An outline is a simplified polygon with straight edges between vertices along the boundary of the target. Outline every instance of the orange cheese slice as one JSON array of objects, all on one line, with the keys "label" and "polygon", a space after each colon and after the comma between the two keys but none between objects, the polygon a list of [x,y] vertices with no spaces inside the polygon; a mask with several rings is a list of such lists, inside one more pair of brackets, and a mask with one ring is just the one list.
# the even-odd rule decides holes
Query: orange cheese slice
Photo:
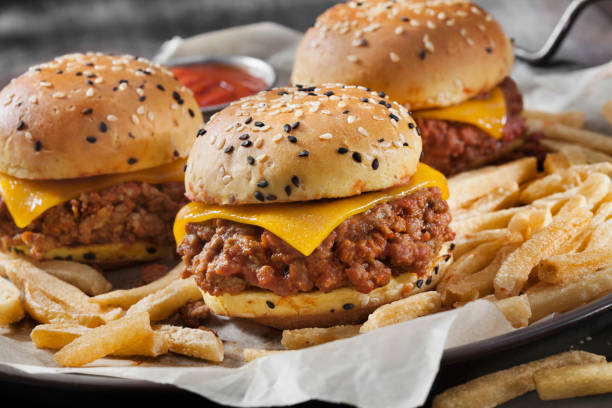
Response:
[{"label": "orange cheese slice", "polygon": [[435,119],[458,122],[468,123],[478,127],[493,137],[497,139],[501,138],[503,134],[503,129],[506,122],[506,106],[504,96],[502,90],[497,87],[490,92],[487,98],[481,99],[471,99],[463,103],[453,106],[437,109],[430,109],[412,112],[412,116],[416,118]]},{"label": "orange cheese slice", "polygon": [[0,193],[17,227],[24,228],[50,208],[77,197],[80,193],[101,190],[123,182],[136,181],[154,184],[160,184],[170,182],[183,182],[185,160],[178,160],[171,163],[153,168],[132,172],[73,179],[53,180],[32,180],[20,179],[0,173]]},{"label": "orange cheese slice", "polygon": [[197,223],[218,218],[259,226],[273,233],[306,256],[310,255],[337,226],[350,216],[364,212],[377,204],[410,194],[418,189],[436,186],[440,188],[444,199],[448,199],[448,190],[446,178],[439,172],[424,164],[420,163],[408,184],[382,191],[370,192],[346,198],[289,203],[265,204],[256,204],[236,206],[209,205],[197,202],[192,202],[183,207],[177,215],[174,226],[174,235],[178,244],[184,236],[187,223]]}]

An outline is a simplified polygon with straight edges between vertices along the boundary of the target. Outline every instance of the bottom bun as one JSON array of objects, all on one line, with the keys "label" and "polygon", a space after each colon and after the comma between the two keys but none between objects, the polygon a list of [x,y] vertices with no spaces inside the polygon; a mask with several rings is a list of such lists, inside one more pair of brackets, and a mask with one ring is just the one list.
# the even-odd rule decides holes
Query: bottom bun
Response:
[{"label": "bottom bun", "polygon": [[[102,244],[68,247],[60,247],[51,249],[45,252],[41,258],[37,258],[37,260],[66,260],[83,263],[94,264],[104,269],[110,269],[135,263],[146,262],[162,258],[170,257],[174,252],[174,248],[169,244],[162,245],[143,242],[137,242],[127,245],[122,243]],[[26,256],[31,256],[29,247],[25,246],[12,246],[8,248],[9,252]]]},{"label": "bottom bun", "polygon": [[450,244],[446,243],[430,267],[430,275],[419,279],[415,273],[405,273],[392,277],[387,285],[375,289],[368,293],[362,293],[350,287],[339,288],[326,293],[319,291],[306,292],[295,295],[283,297],[270,291],[257,289],[248,290],[236,295],[225,294],[220,296],[214,296],[202,291],[205,302],[212,312],[218,315],[246,318],[268,326],[280,329],[292,329],[308,327],[326,327],[343,324],[357,324],[365,321],[370,313],[380,306],[417,293],[434,289],[437,283],[444,274],[451,261]]}]

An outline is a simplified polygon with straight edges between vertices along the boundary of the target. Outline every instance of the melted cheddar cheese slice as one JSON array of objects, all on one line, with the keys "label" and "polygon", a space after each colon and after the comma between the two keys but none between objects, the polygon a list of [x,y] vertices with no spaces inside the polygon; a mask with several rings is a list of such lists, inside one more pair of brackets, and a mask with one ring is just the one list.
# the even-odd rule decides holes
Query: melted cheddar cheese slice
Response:
[{"label": "melted cheddar cheese slice", "polygon": [[430,109],[412,112],[412,116],[416,118],[435,119],[450,121],[467,123],[478,127],[493,137],[497,139],[501,138],[503,134],[503,129],[506,122],[506,106],[503,91],[499,88],[494,88],[485,99],[471,99],[463,103],[445,108],[435,109]]},{"label": "melted cheddar cheese slice", "polygon": [[80,193],[101,190],[123,182],[132,181],[144,182],[151,184],[160,184],[170,182],[183,182],[185,160],[178,160],[171,163],[153,168],[133,172],[73,179],[53,180],[32,180],[20,179],[0,173],[0,193],[17,227],[24,228],[47,210],[55,206],[77,197]]},{"label": "melted cheddar cheese slice", "polygon": [[219,218],[261,227],[273,233],[306,256],[310,255],[337,226],[350,216],[364,212],[377,204],[410,194],[419,189],[430,187],[439,187],[444,199],[448,199],[448,189],[445,177],[439,172],[424,164],[419,163],[417,171],[406,185],[381,191],[371,192],[345,198],[289,203],[267,204],[256,204],[233,206],[209,205],[197,202],[192,202],[183,207],[177,215],[174,226],[174,236],[179,244],[185,235],[185,228],[188,223],[197,223]]}]

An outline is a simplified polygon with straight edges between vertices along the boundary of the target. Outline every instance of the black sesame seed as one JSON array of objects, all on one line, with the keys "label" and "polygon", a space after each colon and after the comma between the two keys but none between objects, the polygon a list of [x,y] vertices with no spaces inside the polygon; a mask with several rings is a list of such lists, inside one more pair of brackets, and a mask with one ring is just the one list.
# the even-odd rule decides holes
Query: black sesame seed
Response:
[{"label": "black sesame seed", "polygon": [[422,150],[420,156],[419,161],[422,161],[424,156],[424,152]]},{"label": "black sesame seed", "polygon": [[292,143],[296,143],[297,142],[297,138],[296,137],[291,135],[287,135],[287,139]]},{"label": "black sesame seed", "polygon": [[314,86],[310,86],[312,87],[303,88],[300,90],[307,92],[312,92],[316,90],[316,87]]},{"label": "black sesame seed", "polygon": [[386,96],[385,92],[381,91],[378,95],[382,98],[385,98]]},{"label": "black sesame seed", "polygon": [[375,170],[377,170],[379,166],[379,162],[377,158],[375,158],[372,163],[372,168]]},{"label": "black sesame seed", "polygon": [[341,113],[343,114],[348,114],[349,112],[349,110],[346,110]]},{"label": "black sesame seed", "polygon": [[289,93],[285,91],[281,91],[276,94],[283,96],[281,95],[286,95]]},{"label": "black sesame seed", "polygon": [[456,246],[455,243],[451,243],[450,245],[450,249],[451,251],[455,249]]},{"label": "black sesame seed", "polygon": [[297,129],[300,124],[300,122],[299,121],[295,122],[292,126],[292,129],[295,129],[293,130]]},{"label": "black sesame seed", "polygon": [[129,83],[128,80],[124,79],[120,79],[119,82],[119,84],[123,83],[127,84]]},{"label": "black sesame seed", "polygon": [[367,46],[368,44],[367,40],[363,38],[361,40],[360,38],[359,45],[360,46]]},{"label": "black sesame seed", "polygon": [[266,194],[266,200],[272,201],[277,200],[277,197],[276,196],[272,194],[268,194],[267,196]]},{"label": "black sesame seed", "polygon": [[381,139],[378,139],[379,144],[380,143],[384,142],[384,138],[379,138]]},{"label": "black sesame seed", "polygon": [[106,122],[100,122],[99,128],[101,132],[105,133],[106,131],[107,133],[108,128],[106,124],[104,123]]},{"label": "black sesame seed", "polygon": [[230,146],[232,145],[229,146],[224,149],[224,153],[225,153],[229,154],[233,152],[234,148],[234,146]]},{"label": "black sesame seed", "polygon": [[138,88],[143,89],[145,85],[144,83],[143,83],[139,85]]},{"label": "black sesame seed", "polygon": [[149,254],[155,254],[157,251],[158,250],[154,247],[147,247],[146,250]]},{"label": "black sesame seed", "polygon": [[337,149],[337,152],[340,154],[344,154],[348,152],[348,149],[344,147],[341,147]]},{"label": "black sesame seed", "polygon": [[257,127],[262,127],[266,125],[263,122],[259,121],[255,121],[254,124]]},{"label": "black sesame seed", "polygon": [[243,134],[240,136],[239,137],[240,140],[245,140],[249,139],[250,135],[249,137],[249,134]]},{"label": "black sesame seed", "polygon": [[264,188],[268,186],[269,184],[270,183],[266,180],[262,180],[260,181],[259,181],[256,185],[261,188]]},{"label": "black sesame seed", "polygon": [[401,21],[405,22],[409,22],[410,20],[409,18],[405,17],[401,17]]},{"label": "black sesame seed", "polygon": [[128,132],[128,137],[132,139],[135,139],[135,136],[130,132]]},{"label": "black sesame seed", "polygon": [[404,142],[402,145],[405,147],[408,147],[409,145],[409,143],[408,142]]},{"label": "black sesame seed", "polygon": [[290,186],[288,185],[286,185],[284,189],[288,197],[289,196],[290,196],[292,191]]},{"label": "black sesame seed", "polygon": [[82,76],[82,72],[76,72],[75,75],[78,76]]},{"label": "black sesame seed", "polygon": [[241,143],[241,146],[246,147],[250,147],[252,145],[252,141],[250,140],[246,140]]},{"label": "black sesame seed", "polygon": [[165,91],[165,89],[161,84],[157,84],[157,86],[156,86],[159,90],[164,91]]},{"label": "black sesame seed", "polygon": [[83,254],[83,258],[87,260],[95,260],[96,258],[96,254],[93,252],[88,252]]},{"label": "black sesame seed", "polygon": [[189,107],[188,112],[191,118],[195,117],[195,115],[192,109],[190,108]]},{"label": "black sesame seed", "polygon": [[185,164],[183,168],[183,172],[185,173],[187,169],[187,164]]},{"label": "black sesame seed", "polygon": [[274,309],[275,307],[274,303],[268,300],[267,299],[266,304],[269,308]]},{"label": "black sesame seed", "polygon": [[357,152],[353,152],[352,156],[353,160],[359,163],[363,160],[362,159],[361,154]]},{"label": "black sesame seed", "polygon": [[177,91],[173,91],[172,95],[173,99],[175,99],[177,102],[181,100],[181,96],[180,95]]},{"label": "black sesame seed", "polygon": [[56,72],[56,74],[63,74],[63,71],[58,69]]},{"label": "black sesame seed", "polygon": [[91,108],[86,108],[81,111],[81,113],[84,115],[88,115],[92,113],[93,113],[93,109]]},{"label": "black sesame seed", "polygon": [[444,260],[445,262],[449,262],[451,257],[450,253],[449,255],[448,253],[446,256],[445,254]]},{"label": "black sesame seed", "polygon": [[385,106],[387,107],[385,108],[391,108],[391,104],[387,102]]},{"label": "black sesame seed", "polygon": [[309,156],[309,152],[307,150],[303,150],[297,155],[300,157],[307,157]]},{"label": "black sesame seed", "polygon": [[317,94],[313,92],[308,92],[308,95],[313,96],[317,96]]},{"label": "black sesame seed", "polygon": [[132,157],[130,158],[129,158],[127,162],[129,165],[133,165],[133,164],[137,163],[137,159]]},{"label": "black sesame seed", "polygon": [[18,132],[19,130],[23,130],[24,129],[26,125],[24,121],[20,121],[17,127]]},{"label": "black sesame seed", "polygon": [[86,66],[91,66],[89,67],[94,66],[94,64],[90,62],[85,63]]},{"label": "black sesame seed", "polygon": [[86,141],[93,144],[94,143],[96,143],[97,139],[96,137],[92,136],[87,136],[86,139]]},{"label": "black sesame seed", "polygon": [[416,130],[417,133],[420,137],[421,135],[421,131],[419,127],[417,125]]},{"label": "black sesame seed", "polygon": [[198,130],[196,137],[199,137],[205,135],[207,131],[204,129],[202,128]]},{"label": "black sesame seed", "polygon": [[346,310],[350,310],[354,308],[355,307],[354,304],[350,303],[347,303],[343,305],[343,309]]},{"label": "black sesame seed", "polygon": [[334,95],[334,92],[332,91],[328,91],[326,92],[322,95],[329,96],[327,97]]},{"label": "black sesame seed", "polygon": [[335,309],[331,308],[333,309],[330,309],[330,313],[335,313]]},{"label": "black sesame seed", "polygon": [[409,121],[408,126],[411,130],[412,129],[415,127],[414,123],[410,122]]},{"label": "black sesame seed", "polygon": [[94,74],[89,74],[85,77],[92,79],[90,78],[94,78],[97,76]]},{"label": "black sesame seed", "polygon": [[391,114],[390,112],[389,117],[397,122],[399,121],[399,117],[392,113]]},{"label": "black sesame seed", "polygon": [[283,127],[283,130],[288,133],[292,130],[291,125],[287,124],[286,123]]},{"label": "black sesame seed", "polygon": [[87,81],[86,81],[88,85],[92,86],[93,84],[93,82],[92,81],[88,79]]},{"label": "black sesame seed", "polygon": [[247,156],[247,161],[249,165],[254,165],[255,161],[255,159],[251,156]]},{"label": "black sesame seed", "polygon": [[34,145],[34,150],[37,152],[41,150],[42,148],[42,143],[40,141],[36,141]]},{"label": "black sesame seed", "polygon": [[492,47],[486,47],[485,49],[488,54],[489,52],[489,54],[493,52],[493,51]]},{"label": "black sesame seed", "polygon": [[379,100],[378,104],[385,106],[386,106],[386,103],[388,103],[384,100]]},{"label": "black sesame seed", "polygon": [[437,274],[439,273],[439,267],[437,264],[434,268],[434,273]]},{"label": "black sesame seed", "polygon": [[432,276],[428,277],[425,283],[428,285],[430,285],[432,282],[432,277],[430,277]]},{"label": "black sesame seed", "polygon": [[295,87],[299,89],[303,88],[303,85],[301,84],[296,84]]},{"label": "black sesame seed", "polygon": [[252,117],[248,117],[245,121],[244,124],[248,124],[252,121]]},{"label": "black sesame seed", "polygon": [[417,279],[416,285],[419,289],[420,288],[423,286],[424,281],[421,279],[419,279],[418,281]]},{"label": "black sesame seed", "polygon": [[258,201],[263,202],[265,201],[264,195],[259,191],[256,191],[254,194],[254,196]]},{"label": "black sesame seed", "polygon": [[178,150],[174,150],[173,153],[174,157],[178,157],[179,155],[179,154]]},{"label": "black sesame seed", "polygon": [[146,100],[146,96],[142,95],[144,96],[139,97],[139,100],[140,102],[144,102]]},{"label": "black sesame seed", "polygon": [[116,87],[113,87],[112,89],[114,92],[118,91],[118,87],[114,86]]},{"label": "black sesame seed", "polygon": [[418,55],[421,60],[424,60],[426,57],[426,50],[424,49],[420,51]]},{"label": "black sesame seed", "polygon": [[364,97],[361,97],[360,99],[361,101],[366,103],[369,102],[368,98]]},{"label": "black sesame seed", "polygon": [[297,187],[301,186],[300,185],[300,180],[298,176],[294,175],[291,178],[291,183]]}]

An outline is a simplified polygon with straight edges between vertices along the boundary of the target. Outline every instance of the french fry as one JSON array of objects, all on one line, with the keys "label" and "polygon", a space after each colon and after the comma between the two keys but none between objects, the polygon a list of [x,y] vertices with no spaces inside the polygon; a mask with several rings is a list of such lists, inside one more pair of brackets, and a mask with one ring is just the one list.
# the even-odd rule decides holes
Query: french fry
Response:
[{"label": "french fry", "polygon": [[550,225],[535,234],[508,257],[502,264],[494,280],[495,294],[498,298],[508,297],[518,295],[528,278],[531,271],[542,259],[552,255],[567,241],[580,232],[587,224],[592,217],[592,213],[586,208],[586,199],[581,196],[576,196],[568,201],[554,218]]},{"label": "french fry", "polygon": [[457,236],[454,242],[453,256],[456,260],[466,253],[479,245],[487,242],[500,240],[508,237],[509,233],[506,228],[502,228],[498,229],[484,230],[472,233],[469,233]]},{"label": "french fry", "polygon": [[152,321],[158,321],[168,318],[187,302],[201,299],[202,295],[193,278],[192,277],[185,279],[175,280],[166,287],[143,298],[129,308],[126,313],[129,315],[135,313],[148,312]]},{"label": "french fry", "polygon": [[608,393],[612,393],[612,363],[597,363],[593,364],[571,365],[560,367],[540,370],[534,373],[534,379],[538,396],[543,400],[553,400]]},{"label": "french fry", "polygon": [[116,306],[127,309],[141,299],[166,287],[173,282],[181,278],[182,271],[184,270],[184,263],[181,262],[171,270],[165,276],[150,283],[136,288],[116,290],[93,297],[89,300],[92,302],[104,306]]},{"label": "french fry", "polygon": [[[582,146],[580,146],[580,150],[581,150],[586,159],[589,164],[604,162],[612,162],[612,156],[611,156],[599,151]],[[556,140],[544,139],[539,142],[551,150],[555,152],[563,152],[567,149],[572,149],[577,148],[575,144],[565,142]]]},{"label": "french fry", "polygon": [[612,264],[612,260],[610,258],[611,248],[597,248],[576,253],[555,255],[545,259],[541,262],[538,268],[538,278],[543,282],[554,284],[562,284],[574,281],[593,271],[597,270],[605,266]]},{"label": "french fry", "polygon": [[517,203],[519,194],[519,184],[513,181],[501,187],[465,205],[465,207],[454,211],[453,218],[456,219],[466,218],[471,216],[480,215],[484,212],[492,211],[509,207],[514,205]]},{"label": "french fry", "polygon": [[530,305],[526,295],[514,296],[499,300],[492,295],[485,298],[493,303],[494,303],[514,328],[526,327],[529,323],[532,314]]},{"label": "french fry", "polygon": [[612,125],[612,100],[609,100],[603,104],[601,109],[601,113],[604,118]]},{"label": "french fry", "polygon": [[451,228],[459,235],[464,235],[470,233],[475,233],[484,230],[506,228],[510,220],[515,214],[524,209],[523,207],[514,207],[512,208],[495,211],[453,221],[451,223]]},{"label": "french fry", "polygon": [[243,350],[243,355],[244,359],[248,362],[255,360],[255,359],[272,355],[284,353],[290,350],[269,350],[259,349],[247,348]]},{"label": "french fry", "polygon": [[56,260],[46,261],[37,263],[36,266],[48,273],[78,288],[87,294],[92,296],[108,292],[112,289],[112,285],[100,272],[88,265],[75,262]]},{"label": "french fry", "polygon": [[432,408],[455,408],[494,407],[535,389],[536,385],[533,378],[534,373],[540,370],[578,364],[597,363],[605,362],[606,357],[582,351],[572,351],[554,355],[493,373],[477,378],[466,383],[446,390],[435,397],[433,403]]},{"label": "french fry", "polygon": [[22,304],[21,295],[18,289],[9,281],[4,278],[0,277],[0,326],[12,324],[19,321],[25,317],[25,313]]},{"label": "french fry", "polygon": [[527,208],[513,215],[508,224],[508,231],[509,235],[508,240],[514,242],[520,242],[528,240],[533,234],[540,231],[552,222],[552,215],[548,208]]},{"label": "french fry", "polygon": [[537,162],[535,158],[524,158],[499,166],[490,166],[462,173],[448,179],[448,184],[450,192],[449,204],[452,209],[460,208],[464,204],[483,196],[510,182],[522,183],[537,177]]},{"label": "french fry", "polygon": [[175,353],[188,356],[215,362],[219,362],[223,361],[224,355],[224,348],[222,342],[211,330],[182,327],[167,325],[157,325],[153,327],[156,333],[161,333],[166,337],[169,345],[169,350]]},{"label": "french fry", "polygon": [[580,280],[562,285],[554,285],[541,282],[527,289],[526,291],[532,311],[532,315],[530,323],[538,320],[552,313],[559,313],[568,311],[600,297],[611,291],[612,291],[612,267],[609,266],[601,270],[584,275]]},{"label": "french fry", "polygon": [[163,347],[159,350],[155,350],[156,344],[161,338],[163,342],[164,336],[156,337],[150,324],[148,313],[144,312],[124,316],[105,325],[97,327],[88,331],[65,346],[54,355],[55,361],[64,366],[73,367],[80,367],[103,357],[111,355],[121,350],[129,350],[126,354],[135,355],[143,351],[148,352],[152,351],[160,353],[164,352]]},{"label": "french fry", "polygon": [[542,132],[547,138],[569,142],[585,146],[589,148],[603,152],[607,154],[612,154],[612,138],[607,135],[587,130],[573,128],[559,123],[547,122],[536,119],[527,119],[526,124],[527,128],[532,132]]},{"label": "french fry", "polygon": [[305,348],[324,343],[355,336],[355,335],[359,334],[360,325],[341,325],[325,328],[308,328],[289,330],[283,330],[281,344],[288,350]]},{"label": "french fry", "polygon": [[409,320],[436,312],[441,308],[441,301],[439,293],[432,291],[427,292],[422,292],[394,302],[381,306],[368,316],[368,320],[364,323],[359,330],[360,333],[365,333],[379,328]]},{"label": "french fry", "polygon": [[574,128],[582,128],[584,123],[585,113],[581,111],[568,111],[560,113],[554,113],[537,110],[523,110],[522,115],[525,119],[532,120],[540,120],[549,122],[558,123]]}]

